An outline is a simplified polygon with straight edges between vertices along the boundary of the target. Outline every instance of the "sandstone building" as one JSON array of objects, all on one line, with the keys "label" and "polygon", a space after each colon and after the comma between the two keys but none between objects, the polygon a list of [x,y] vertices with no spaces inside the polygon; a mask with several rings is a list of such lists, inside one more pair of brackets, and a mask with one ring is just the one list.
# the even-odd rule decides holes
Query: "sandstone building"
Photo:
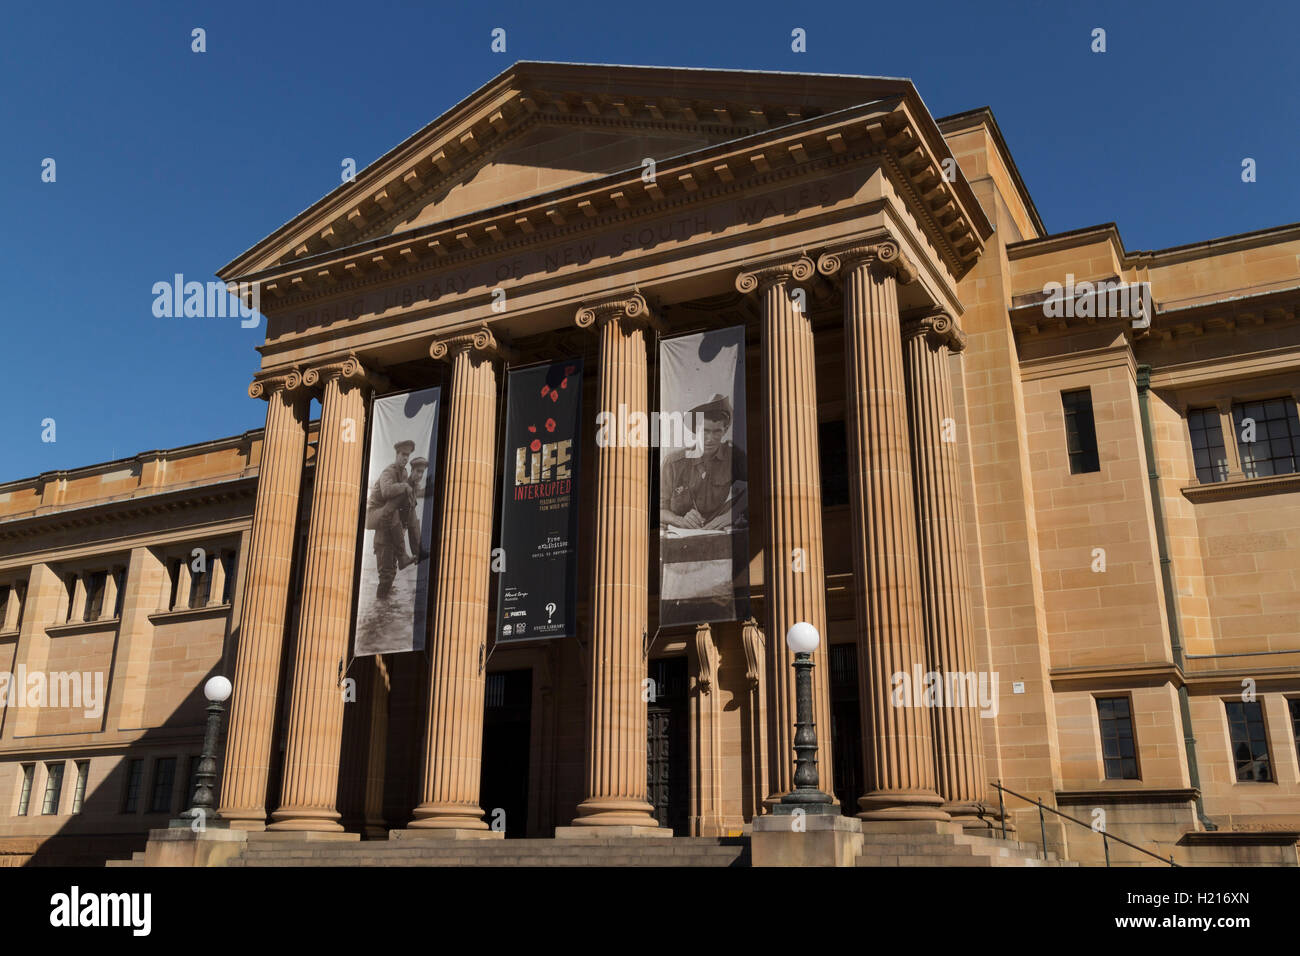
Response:
[{"label": "sandstone building", "polygon": [[[223,281],[256,283],[268,327],[249,394],[267,404],[264,430],[0,485],[0,672],[102,674],[102,706],[30,706],[0,697],[0,860],[16,864],[123,857],[188,804],[203,731],[202,682],[218,672],[231,678],[218,807],[240,829],[385,835],[392,829],[485,830],[500,810],[508,839],[574,826],[665,827],[680,835],[740,835],[792,785],[793,681],[783,633],[801,619],[822,631],[814,691],[823,785],[866,827],[889,820],[955,820],[969,829],[1001,828],[997,783],[1047,805],[1188,863],[1233,860],[1295,864],[1300,817],[1300,224],[1151,252],[1126,249],[1115,224],[1048,234],[989,109],[932,119],[910,81],[869,77],[518,63],[222,269]],[[490,619],[500,397],[507,367],[571,354],[586,360],[585,410],[651,410],[657,338],[738,324],[747,329],[751,619],[696,627],[658,628],[646,451],[583,442],[579,637],[495,647]],[[346,439],[345,421],[364,427],[371,397],[434,384],[445,394],[428,652],[353,659],[350,636],[364,444]],[[994,693],[990,706],[894,706],[899,674],[970,674]],[[1050,817],[1044,830],[1052,851],[1087,863],[1102,859],[1097,833]],[[1038,811],[1008,793],[1004,811],[1019,840],[1039,841]],[[1149,288],[1147,315],[1115,314],[1117,297]],[[661,690],[650,704],[640,694],[645,676]],[[1144,860],[1115,846],[1115,862]]]}]

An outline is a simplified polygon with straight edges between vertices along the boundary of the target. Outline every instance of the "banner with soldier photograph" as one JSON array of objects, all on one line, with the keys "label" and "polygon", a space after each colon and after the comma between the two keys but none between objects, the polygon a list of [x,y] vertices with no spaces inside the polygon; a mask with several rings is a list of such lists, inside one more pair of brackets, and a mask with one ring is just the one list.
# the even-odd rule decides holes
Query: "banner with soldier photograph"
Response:
[{"label": "banner with soldier photograph", "polygon": [[425,646],[430,583],[430,554],[434,520],[433,495],[440,396],[439,387],[376,398],[372,404],[365,505],[355,624],[355,657],[420,650]]},{"label": "banner with soldier photograph", "polygon": [[660,626],[739,620],[749,614],[749,574],[744,328],[739,326],[660,341],[659,355],[659,434]]},{"label": "banner with soldier photograph", "polygon": [[496,629],[498,643],[576,635],[578,495],[581,402],[583,363],[577,358],[509,371],[503,462],[504,471],[500,543],[505,569],[499,572]]}]

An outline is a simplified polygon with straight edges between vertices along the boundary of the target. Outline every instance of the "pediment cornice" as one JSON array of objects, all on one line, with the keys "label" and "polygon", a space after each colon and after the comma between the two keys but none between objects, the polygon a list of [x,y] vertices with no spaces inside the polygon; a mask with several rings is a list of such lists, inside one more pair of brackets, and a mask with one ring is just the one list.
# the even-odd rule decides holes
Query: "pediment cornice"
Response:
[{"label": "pediment cornice", "polygon": [[[754,144],[753,137],[769,135],[779,142],[785,132],[805,133],[808,124],[875,103],[892,102],[897,117],[874,128],[873,141],[893,162],[901,183],[915,181],[940,230],[937,246],[951,245],[951,265],[961,274],[964,261],[979,250],[992,230],[964,178],[948,184],[938,172],[946,147],[910,83],[904,80],[608,67],[622,82],[616,91],[608,75],[599,84],[592,68],[560,64],[519,64],[371,165],[220,271],[227,282],[288,273],[346,252],[395,242],[394,254],[405,263],[419,262],[425,250],[402,244],[420,237],[422,229],[393,232],[414,209],[472,174],[508,143],[539,125],[580,125],[644,131],[691,131],[717,143],[689,155],[709,155],[730,143]],[[353,258],[351,272],[333,278],[355,278],[367,271],[388,271],[394,263],[387,252],[370,260]],[[494,222],[494,239],[549,223],[561,225],[553,215],[540,224],[525,215],[522,222]],[[833,97],[815,84],[834,89],[842,102],[851,91],[869,102],[848,109],[833,109]],[[634,182],[607,201],[625,210],[642,191]],[[591,199],[578,215],[591,218],[602,201]],[[768,156],[768,167],[785,167],[784,157]],[[706,170],[696,186],[713,178]],[[307,279],[299,275],[299,293]],[[595,174],[590,183],[608,179]],[[839,146],[856,137],[850,132]]]}]

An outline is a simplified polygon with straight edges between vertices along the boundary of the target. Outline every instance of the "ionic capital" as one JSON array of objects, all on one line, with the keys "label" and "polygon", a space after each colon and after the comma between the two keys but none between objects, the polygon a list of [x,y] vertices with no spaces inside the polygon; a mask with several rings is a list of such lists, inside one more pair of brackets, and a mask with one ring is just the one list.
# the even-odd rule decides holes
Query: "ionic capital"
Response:
[{"label": "ionic capital", "polygon": [[436,338],[430,345],[430,356],[436,360],[452,360],[459,352],[468,350],[484,358],[493,359],[503,359],[512,357],[513,352],[498,341],[489,328],[485,325],[479,328]]},{"label": "ionic capital", "polygon": [[918,275],[916,268],[901,251],[898,243],[885,232],[873,237],[865,237],[827,250],[818,259],[818,271],[827,276],[835,275],[844,268],[863,263],[888,275],[893,275],[898,283],[905,285],[915,280]]},{"label": "ionic capital", "polygon": [[388,381],[384,376],[366,369],[356,357],[351,355],[342,359],[323,363],[307,369],[303,374],[303,383],[307,388],[322,389],[329,381],[337,379],[342,386],[366,387],[377,391],[387,387]]},{"label": "ionic capital", "polygon": [[959,352],[965,349],[967,341],[966,334],[958,326],[953,316],[943,309],[937,309],[918,316],[904,319],[902,323],[902,334],[905,341],[924,335],[932,352],[946,346],[951,352]]},{"label": "ionic capital", "polygon": [[751,268],[738,274],[735,284],[738,291],[744,294],[762,290],[773,284],[784,282],[803,282],[813,277],[816,270],[813,262],[809,257],[801,255],[793,258],[788,257],[758,263]]},{"label": "ionic capital", "polygon": [[642,294],[636,291],[629,293],[623,293],[583,303],[575,315],[575,323],[579,328],[588,329],[602,325],[608,321],[616,321],[621,324],[642,325],[662,331],[662,326]]},{"label": "ionic capital", "polygon": [[278,391],[293,392],[304,387],[303,375],[298,368],[291,369],[256,376],[253,382],[248,386],[248,393],[251,398],[268,400]]}]

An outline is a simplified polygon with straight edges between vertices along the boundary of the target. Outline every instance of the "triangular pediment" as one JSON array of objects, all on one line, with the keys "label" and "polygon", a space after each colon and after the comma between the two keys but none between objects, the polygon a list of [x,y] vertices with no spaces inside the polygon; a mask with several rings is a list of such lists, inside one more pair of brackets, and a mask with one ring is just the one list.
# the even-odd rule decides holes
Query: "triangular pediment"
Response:
[{"label": "triangular pediment", "polygon": [[228,282],[300,260],[461,217],[640,166],[645,157],[660,161],[912,89],[908,81],[889,78],[520,62],[378,160],[219,271]]}]

